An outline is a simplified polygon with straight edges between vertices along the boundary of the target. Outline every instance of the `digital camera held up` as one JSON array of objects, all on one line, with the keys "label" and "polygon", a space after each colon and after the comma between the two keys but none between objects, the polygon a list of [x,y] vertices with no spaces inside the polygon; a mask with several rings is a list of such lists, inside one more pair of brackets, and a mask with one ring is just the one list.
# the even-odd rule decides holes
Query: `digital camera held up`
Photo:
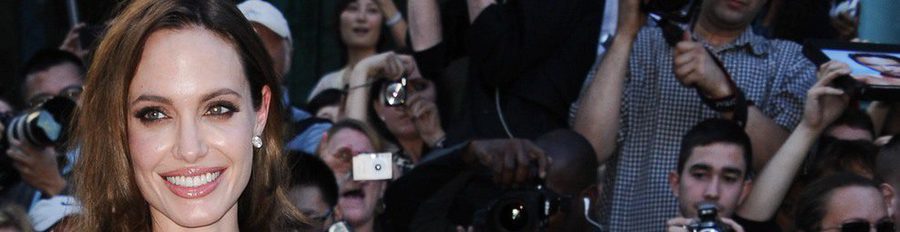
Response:
[{"label": "digital camera held up", "polygon": [[12,161],[5,152],[10,146],[10,138],[14,139],[33,147],[59,146],[66,142],[71,116],[77,103],[66,97],[55,97],[19,115],[5,114],[0,114],[0,187],[4,186],[8,186],[18,180],[19,176],[12,165]]},{"label": "digital camera held up", "polygon": [[393,154],[389,152],[382,153],[362,153],[353,157],[352,160],[352,173],[353,179],[357,181],[374,180],[390,180],[393,176]]},{"label": "digital camera held up", "polygon": [[727,232],[732,229],[717,219],[717,209],[715,203],[703,202],[697,205],[697,209],[699,220],[694,222],[687,226],[687,230],[690,232]]},{"label": "digital camera held up", "polygon": [[382,92],[383,94],[382,98],[386,106],[401,106],[405,104],[407,99],[408,91],[407,92],[408,79],[407,75],[404,73],[401,78],[395,81],[389,81],[385,86]]}]

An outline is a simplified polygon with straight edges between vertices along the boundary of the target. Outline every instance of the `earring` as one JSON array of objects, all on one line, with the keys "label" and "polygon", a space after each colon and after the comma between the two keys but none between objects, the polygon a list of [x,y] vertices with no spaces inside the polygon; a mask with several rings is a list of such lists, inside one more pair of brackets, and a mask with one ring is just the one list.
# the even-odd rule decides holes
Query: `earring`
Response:
[{"label": "earring", "polygon": [[253,147],[258,149],[262,147],[263,143],[261,137],[258,135],[256,135],[251,138],[251,143]]}]

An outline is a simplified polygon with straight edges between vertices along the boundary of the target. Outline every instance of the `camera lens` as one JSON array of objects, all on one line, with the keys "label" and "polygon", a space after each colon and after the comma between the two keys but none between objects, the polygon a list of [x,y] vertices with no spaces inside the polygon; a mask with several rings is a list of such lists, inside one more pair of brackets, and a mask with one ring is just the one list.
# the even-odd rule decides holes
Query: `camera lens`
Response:
[{"label": "camera lens", "polygon": [[526,209],[525,203],[519,200],[512,200],[501,206],[497,215],[499,224],[504,229],[508,231],[522,231],[528,225],[529,213]]},{"label": "camera lens", "polygon": [[397,106],[405,104],[407,97],[407,88],[406,90],[407,82],[407,78],[403,76],[400,80],[388,83],[382,92],[384,101],[386,105],[391,106]]}]

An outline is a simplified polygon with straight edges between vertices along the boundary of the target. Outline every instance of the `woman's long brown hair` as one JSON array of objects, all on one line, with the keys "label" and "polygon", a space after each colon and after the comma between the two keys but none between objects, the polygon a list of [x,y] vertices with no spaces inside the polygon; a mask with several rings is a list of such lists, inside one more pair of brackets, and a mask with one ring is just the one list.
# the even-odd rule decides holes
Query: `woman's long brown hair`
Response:
[{"label": "woman's long brown hair", "polygon": [[141,58],[146,40],[153,32],[165,29],[174,30],[197,28],[211,31],[230,43],[240,56],[244,72],[251,89],[253,107],[258,110],[261,103],[263,86],[270,86],[271,94],[267,123],[262,135],[265,147],[255,150],[250,181],[238,200],[238,217],[240,229],[255,231],[287,230],[307,227],[307,221],[287,199],[286,188],[290,172],[282,161],[285,107],[282,102],[282,93],[266,50],[250,25],[231,1],[213,0],[135,0],[124,4],[107,29],[93,55],[79,109],[74,118],[74,146],[81,154],[74,170],[73,190],[84,208],[77,221],[77,231],[150,231],[152,227],[148,204],[143,198],[135,181],[127,139],[127,102],[128,90]]}]

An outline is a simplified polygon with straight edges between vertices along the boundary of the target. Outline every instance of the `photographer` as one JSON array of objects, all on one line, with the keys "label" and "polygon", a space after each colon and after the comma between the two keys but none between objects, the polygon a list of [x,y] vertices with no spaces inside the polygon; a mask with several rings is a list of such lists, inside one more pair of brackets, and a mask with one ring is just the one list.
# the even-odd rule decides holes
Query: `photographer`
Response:
[{"label": "photographer", "polygon": [[[670,196],[666,189],[665,172],[674,169],[677,158],[681,133],[705,118],[719,117],[733,120],[743,125],[752,142],[753,158],[750,171],[762,168],[799,121],[805,92],[814,82],[814,65],[801,55],[801,46],[791,42],[767,39],[752,32],[750,24],[764,4],[764,0],[733,1],[719,0],[703,0],[695,22],[684,26],[689,29],[673,47],[667,43],[661,28],[645,24],[648,13],[641,11],[641,0],[622,0],[619,5],[617,33],[598,67],[595,78],[581,98],[573,127],[591,142],[601,163],[615,160],[611,167],[616,172],[608,205],[610,229],[614,231],[654,231],[678,209],[675,201],[656,201]],[[728,70],[720,69],[715,59],[719,59]]]},{"label": "photographer", "polygon": [[[596,225],[591,207],[598,197],[596,185],[596,164],[590,144],[578,134],[568,130],[556,130],[542,136],[535,141],[516,139],[475,140],[437,151],[410,172],[391,184],[385,198],[392,231],[451,231],[461,228],[472,228],[478,231],[504,231],[516,226],[521,231],[587,231],[595,229]],[[526,216],[518,218],[504,210],[519,198]],[[542,206],[550,204],[549,215],[543,215],[532,207],[536,205]],[[546,202],[527,196],[541,196]],[[500,217],[517,221],[512,223]]]},{"label": "photographer", "polygon": [[[752,155],[750,139],[739,126],[732,122],[724,119],[710,119],[700,123],[687,132],[683,139],[677,169],[669,173],[669,181],[672,193],[678,198],[679,208],[679,216],[666,221],[667,230],[671,232],[680,231],[697,231],[703,228],[713,228],[723,232],[724,226],[738,232],[749,231],[777,231],[777,226],[773,223],[765,224],[746,220],[734,213],[750,191],[752,185],[750,164]],[[714,205],[718,214],[713,214],[713,225],[707,224],[699,208],[702,203],[710,203]]]},{"label": "photographer", "polygon": [[[4,138],[8,140],[10,146],[5,152],[13,161],[13,165],[21,177],[21,182],[15,185],[3,194],[5,198],[10,199],[30,210],[34,203],[38,200],[52,197],[66,192],[67,182],[63,176],[69,172],[77,156],[74,152],[66,153],[62,144],[38,147],[25,141],[14,138]],[[70,53],[57,50],[45,50],[38,53],[26,63],[25,68],[24,96],[30,108],[36,107],[54,97],[65,97],[77,102],[82,89],[82,77],[86,71],[78,57]]]},{"label": "photographer", "polygon": [[350,118],[367,122],[374,127],[381,137],[392,143],[397,149],[387,148],[388,151],[396,152],[413,164],[418,163],[431,148],[439,148],[444,147],[445,133],[442,127],[436,101],[435,87],[431,81],[424,79],[418,70],[415,61],[409,56],[388,52],[366,58],[359,62],[352,70],[347,91],[347,101],[345,107],[345,115]]}]

